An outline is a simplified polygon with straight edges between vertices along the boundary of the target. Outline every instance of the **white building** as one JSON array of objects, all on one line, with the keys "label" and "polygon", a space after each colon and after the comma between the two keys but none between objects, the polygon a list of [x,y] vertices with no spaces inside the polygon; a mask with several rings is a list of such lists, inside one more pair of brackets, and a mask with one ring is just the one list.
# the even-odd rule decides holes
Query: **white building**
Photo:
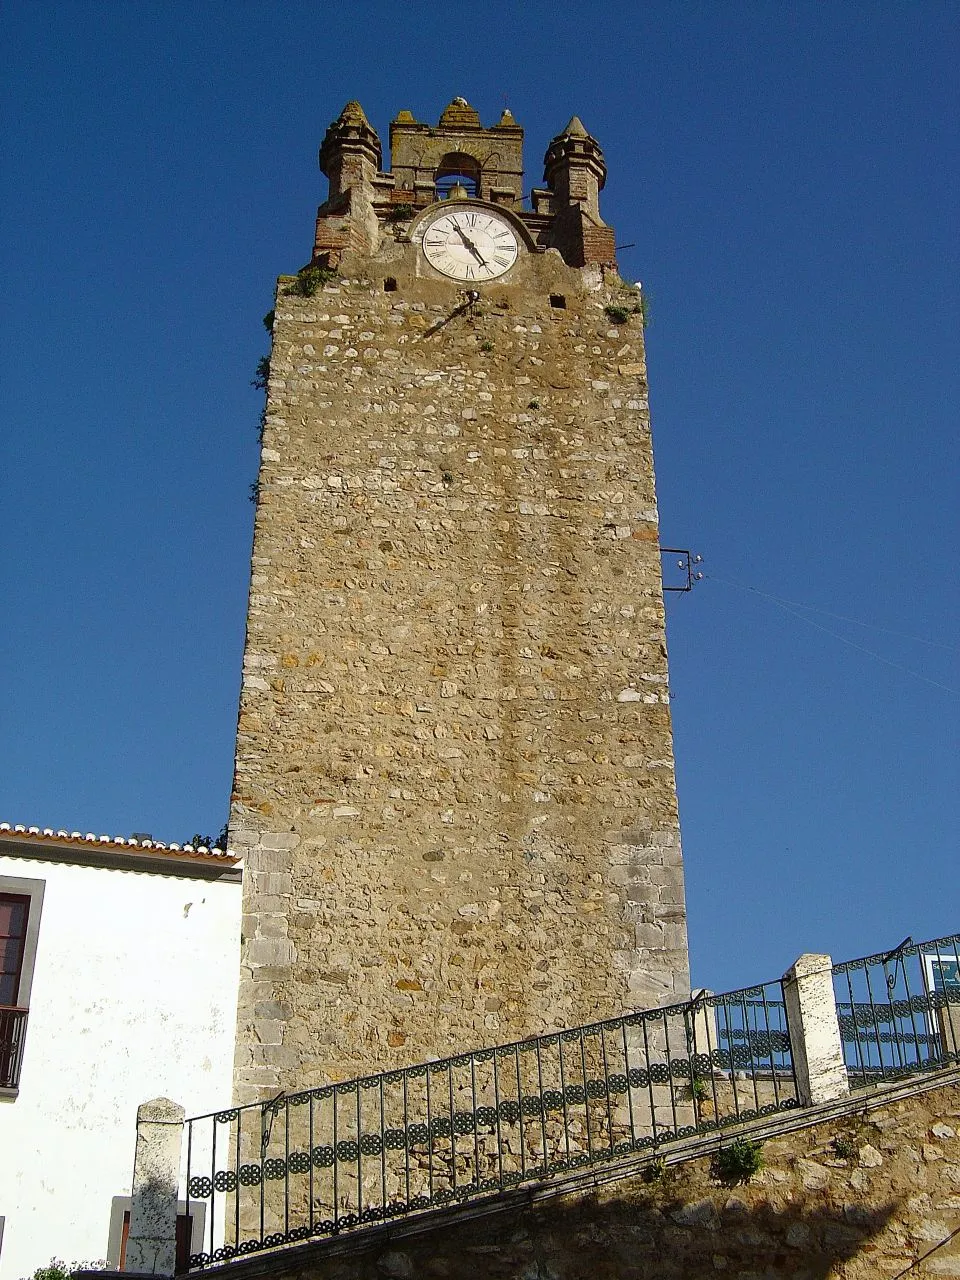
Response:
[{"label": "white building", "polygon": [[147,1099],[165,1095],[185,1106],[188,1117],[221,1107],[232,1095],[241,903],[241,870],[237,857],[220,851],[0,825],[0,1280],[19,1280],[56,1256],[66,1260],[119,1262],[124,1215],[129,1203],[137,1106]]}]

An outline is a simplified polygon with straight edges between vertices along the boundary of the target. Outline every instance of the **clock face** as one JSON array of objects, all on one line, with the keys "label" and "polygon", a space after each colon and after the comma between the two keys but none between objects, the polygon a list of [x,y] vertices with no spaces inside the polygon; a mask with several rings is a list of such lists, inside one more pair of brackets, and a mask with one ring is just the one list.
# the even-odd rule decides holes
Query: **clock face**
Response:
[{"label": "clock face", "polygon": [[502,275],[514,265],[518,257],[519,243],[515,232],[505,219],[487,210],[467,206],[444,212],[430,222],[423,233],[422,246],[424,255],[431,266],[450,278],[467,283],[489,281]]}]

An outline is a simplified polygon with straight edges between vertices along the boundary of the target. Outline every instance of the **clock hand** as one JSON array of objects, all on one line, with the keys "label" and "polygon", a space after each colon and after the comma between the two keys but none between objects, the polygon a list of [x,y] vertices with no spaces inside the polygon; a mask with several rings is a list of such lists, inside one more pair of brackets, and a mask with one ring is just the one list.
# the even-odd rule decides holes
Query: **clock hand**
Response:
[{"label": "clock hand", "polygon": [[455,224],[455,229],[466,246],[481,265],[487,266],[486,261],[474,243],[459,226]]}]

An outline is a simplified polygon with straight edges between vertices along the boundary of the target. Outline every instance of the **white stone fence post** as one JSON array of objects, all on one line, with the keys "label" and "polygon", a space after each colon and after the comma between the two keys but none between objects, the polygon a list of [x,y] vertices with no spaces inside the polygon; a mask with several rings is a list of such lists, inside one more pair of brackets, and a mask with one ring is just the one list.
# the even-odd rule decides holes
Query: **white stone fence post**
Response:
[{"label": "white stone fence post", "polygon": [[130,1224],[123,1271],[148,1275],[172,1277],[175,1271],[177,1210],[182,1138],[185,1112],[183,1107],[165,1098],[156,1098],[141,1105],[138,1110]]},{"label": "white stone fence post", "polygon": [[784,996],[800,1106],[809,1106],[847,1096],[849,1092],[848,1076],[844,1060],[833,981],[831,956],[819,954],[803,954],[786,973],[783,980]]}]

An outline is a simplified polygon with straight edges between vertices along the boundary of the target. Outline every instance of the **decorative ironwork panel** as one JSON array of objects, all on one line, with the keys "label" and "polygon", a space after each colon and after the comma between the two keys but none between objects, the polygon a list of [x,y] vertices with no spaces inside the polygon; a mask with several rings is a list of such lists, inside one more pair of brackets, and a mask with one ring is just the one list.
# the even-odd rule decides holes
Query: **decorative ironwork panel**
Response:
[{"label": "decorative ironwork panel", "polygon": [[833,970],[838,1019],[850,1086],[854,1089],[927,1071],[941,1069],[960,1060],[960,935],[953,935],[917,944],[909,937],[891,951],[835,965]]}]

